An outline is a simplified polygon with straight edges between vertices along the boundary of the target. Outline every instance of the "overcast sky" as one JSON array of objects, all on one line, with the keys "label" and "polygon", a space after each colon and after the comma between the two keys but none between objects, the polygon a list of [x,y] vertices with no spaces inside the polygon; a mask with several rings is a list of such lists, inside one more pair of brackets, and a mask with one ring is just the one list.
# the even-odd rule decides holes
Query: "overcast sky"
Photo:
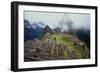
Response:
[{"label": "overcast sky", "polygon": [[[90,14],[80,14],[76,13],[78,14],[72,13],[57,13],[43,12],[36,12],[30,11],[32,12],[26,11],[24,13],[24,19],[27,19],[31,24],[35,22],[40,22],[40,21],[47,25],[48,25],[52,28],[57,28],[55,27],[59,26],[59,22],[62,20],[66,22],[68,21],[72,21],[73,23],[73,25],[72,26],[77,29],[78,28],[82,28],[89,29],[90,27]],[[67,26],[61,26],[66,29],[67,29]]]}]

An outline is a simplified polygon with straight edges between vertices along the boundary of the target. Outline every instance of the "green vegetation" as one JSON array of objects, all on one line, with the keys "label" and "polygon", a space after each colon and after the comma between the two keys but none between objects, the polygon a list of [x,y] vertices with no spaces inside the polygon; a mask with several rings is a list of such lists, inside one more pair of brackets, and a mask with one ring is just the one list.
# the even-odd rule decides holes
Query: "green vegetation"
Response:
[{"label": "green vegetation", "polygon": [[[55,34],[52,35],[52,38],[56,38],[56,42],[59,43],[61,43],[67,45],[67,47],[64,51],[64,56],[65,58],[69,58],[67,51],[66,53],[67,49],[67,48],[71,48],[69,49],[72,50],[72,54],[73,52],[75,56],[80,59],[84,58],[88,57],[87,56],[86,52],[81,48],[83,47],[76,45],[78,44],[74,44],[74,42],[70,41],[70,37],[69,39],[66,35],[66,37],[63,35],[55,33]],[[85,43],[84,46],[86,47]]]},{"label": "green vegetation", "polygon": [[65,43],[70,40],[68,38],[63,36],[64,35],[59,34],[55,33],[57,34],[53,34],[52,37],[52,38],[56,38],[56,42],[61,43]]},{"label": "green vegetation", "polygon": [[28,61],[33,60],[31,61],[37,60],[35,61],[39,60],[37,61],[44,60],[60,60],[64,59],[62,60],[75,59],[85,59],[89,58],[89,50],[86,45],[85,42],[83,42],[73,35],[69,33],[64,34],[62,33],[56,33],[50,34],[49,32],[45,34],[41,40],[40,39],[36,39],[31,41],[26,42],[24,46],[25,50],[24,49],[25,53],[25,61]]},{"label": "green vegetation", "polygon": [[67,49],[65,49],[64,52],[64,58],[68,59],[69,57],[68,52],[67,54]]}]

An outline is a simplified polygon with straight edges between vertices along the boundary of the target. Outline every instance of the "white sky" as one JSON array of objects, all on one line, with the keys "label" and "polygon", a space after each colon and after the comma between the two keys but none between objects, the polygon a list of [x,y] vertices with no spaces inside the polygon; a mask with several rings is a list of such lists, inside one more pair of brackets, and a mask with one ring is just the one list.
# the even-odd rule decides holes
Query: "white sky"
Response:
[{"label": "white sky", "polygon": [[[89,28],[90,24],[90,14],[80,14],[76,13],[78,14],[70,13],[57,13],[43,12],[38,12],[30,11],[32,12],[28,11],[25,11],[24,14],[24,19],[27,19],[31,24],[35,22],[39,22],[37,21],[42,22],[47,25],[48,25],[52,28],[57,28],[55,27],[59,26],[59,21],[60,23],[61,19],[64,19],[64,21],[68,20],[66,21],[72,21],[73,23],[73,27],[76,28],[80,28],[84,27],[85,28]],[[64,27],[66,26],[61,26]]]}]

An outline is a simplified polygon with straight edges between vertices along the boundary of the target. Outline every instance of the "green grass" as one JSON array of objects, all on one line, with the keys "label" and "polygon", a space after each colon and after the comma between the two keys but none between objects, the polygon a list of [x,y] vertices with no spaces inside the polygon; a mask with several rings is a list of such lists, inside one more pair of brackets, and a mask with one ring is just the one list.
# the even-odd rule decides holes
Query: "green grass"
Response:
[{"label": "green grass", "polygon": [[81,51],[79,49],[81,48],[78,48],[75,44],[74,46],[74,42],[68,41],[70,42],[67,42],[68,47],[71,49],[72,49],[72,50],[78,59],[79,58],[83,58]]},{"label": "green grass", "polygon": [[67,49],[65,49],[64,52],[64,58],[68,59],[69,57],[67,51]]},{"label": "green grass", "polygon": [[66,43],[67,40],[68,42],[68,39],[62,35],[60,34],[53,34],[52,37],[57,39],[55,40],[59,43]]},{"label": "green grass", "polygon": [[[56,38],[56,41],[57,43],[61,43],[67,45],[68,49],[69,48],[73,51],[77,58],[84,58],[85,56],[84,50],[82,51],[83,50],[79,50],[82,48],[78,48],[77,45],[73,44],[75,43],[71,41],[70,40],[66,35],[66,37],[63,35],[55,33],[55,34],[52,35],[52,38]],[[65,49],[64,54],[65,59],[66,58],[69,58],[67,53]]]}]

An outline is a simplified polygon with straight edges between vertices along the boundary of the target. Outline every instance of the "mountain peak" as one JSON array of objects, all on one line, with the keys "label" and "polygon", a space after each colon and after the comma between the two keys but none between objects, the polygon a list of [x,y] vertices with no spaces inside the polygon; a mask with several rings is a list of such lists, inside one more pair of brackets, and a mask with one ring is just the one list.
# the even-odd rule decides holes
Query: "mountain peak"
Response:
[{"label": "mountain peak", "polygon": [[33,28],[40,27],[41,28],[45,28],[46,25],[42,22],[34,22],[32,25]]},{"label": "mountain peak", "polygon": [[48,32],[51,33],[53,33],[53,31],[47,24],[44,29],[44,34]]}]

